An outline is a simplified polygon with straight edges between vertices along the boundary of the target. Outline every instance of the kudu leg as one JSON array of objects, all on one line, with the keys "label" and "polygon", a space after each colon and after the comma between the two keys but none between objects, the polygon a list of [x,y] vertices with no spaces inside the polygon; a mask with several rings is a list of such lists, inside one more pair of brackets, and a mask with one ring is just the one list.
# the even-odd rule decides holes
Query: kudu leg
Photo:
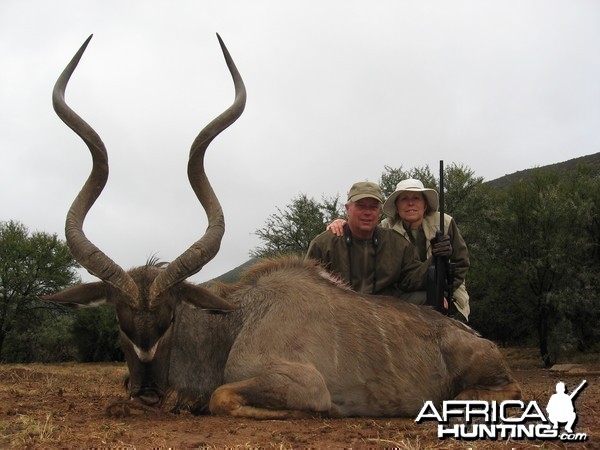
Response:
[{"label": "kudu leg", "polygon": [[297,363],[281,363],[265,367],[265,372],[247,379],[225,384],[216,389],[212,395],[209,407],[212,414],[263,419],[307,418],[319,413],[327,413],[331,407],[331,397],[324,380],[320,373],[313,366]]},{"label": "kudu leg", "polygon": [[461,332],[452,332],[445,337],[442,352],[445,360],[446,366],[459,373],[453,391],[456,395],[453,399],[460,400],[473,400],[494,401],[517,400],[521,398],[521,389],[512,376],[504,358],[498,347],[490,341]]}]

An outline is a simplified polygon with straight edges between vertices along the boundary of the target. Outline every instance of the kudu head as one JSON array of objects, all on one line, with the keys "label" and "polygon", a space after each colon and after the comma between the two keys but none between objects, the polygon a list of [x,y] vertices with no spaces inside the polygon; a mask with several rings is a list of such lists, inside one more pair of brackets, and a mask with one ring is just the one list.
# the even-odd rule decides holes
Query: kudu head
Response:
[{"label": "kudu head", "polygon": [[186,302],[197,308],[223,312],[235,309],[232,305],[203,288],[184,281],[197,272],[218,253],[224,230],[224,218],[222,209],[204,171],[204,155],[211,141],[241,115],[245,107],[246,93],[243,81],[222,39],[217,36],[235,86],[235,99],[232,105],[205,127],[197,136],[191,147],[188,165],[188,177],[192,188],[207,214],[208,226],[203,236],[172,262],[164,267],[151,263],[126,272],[91,242],[83,232],[83,223],[88,212],[103,190],[108,177],[108,161],[106,149],[98,134],[65,103],[66,86],[92,36],[88,38],[58,78],[53,91],[53,105],[57,114],[87,145],[94,161],[90,175],[68,211],[65,228],[66,240],[72,254],[79,264],[102,281],[78,285],[52,295],[43,297],[43,300],[78,306],[90,306],[106,302],[112,303],[116,309],[122,343],[130,374],[130,391],[132,397],[150,405],[158,406],[162,403],[168,383],[170,344],[176,307],[181,302]]}]

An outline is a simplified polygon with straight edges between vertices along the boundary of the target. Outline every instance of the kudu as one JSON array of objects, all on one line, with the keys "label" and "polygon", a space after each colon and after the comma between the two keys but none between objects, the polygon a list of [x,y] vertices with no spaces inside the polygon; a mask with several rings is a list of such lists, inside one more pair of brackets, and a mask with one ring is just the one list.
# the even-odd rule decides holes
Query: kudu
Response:
[{"label": "kudu", "polygon": [[162,407],[168,391],[177,391],[176,409],[187,408],[196,413],[207,412],[266,419],[309,416],[318,413],[333,416],[415,416],[426,400],[440,402],[445,399],[518,399],[521,393],[497,347],[462,324],[425,307],[401,303],[388,298],[361,295],[336,282],[316,262],[288,257],[257,263],[237,284],[215,285],[210,289],[187,282],[186,278],[200,270],[217,253],[224,231],[224,215],[202,167],[204,155],[209,143],[242,114],[246,97],[244,84],[224,44],[219,40],[237,92],[233,105],[201,131],[191,147],[188,169],[189,180],[208,217],[208,228],[202,238],[166,267],[149,264],[126,272],[87,239],[82,230],[84,218],[106,183],[108,172],[106,149],[97,134],[64,103],[65,87],[90,39],[84,44],[57,81],[53,95],[54,107],[59,117],[85,141],[93,157],[92,173],[70,208],[66,222],[66,240],[77,262],[102,281],[78,285],[43,299],[70,305],[91,305],[104,301],[114,304],[130,378],[130,398],[147,406]]}]

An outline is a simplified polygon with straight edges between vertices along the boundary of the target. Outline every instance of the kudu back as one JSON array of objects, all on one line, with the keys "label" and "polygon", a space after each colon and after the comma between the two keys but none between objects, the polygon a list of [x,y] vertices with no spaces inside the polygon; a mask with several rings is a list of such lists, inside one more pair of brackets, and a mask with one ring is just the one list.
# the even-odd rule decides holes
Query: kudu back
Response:
[{"label": "kudu back", "polygon": [[450,398],[496,400],[520,398],[520,390],[497,347],[465,326],[430,309],[402,303],[389,298],[359,295],[331,278],[318,263],[288,256],[255,264],[235,285],[213,284],[210,289],[185,281],[216,255],[225,229],[222,209],[204,171],[204,154],[211,141],[242,114],[247,96],[243,81],[220,37],[219,41],[235,86],[235,102],[201,131],[191,147],[188,169],[190,183],[209,219],[205,234],[173,262],[165,266],[150,263],[126,272],[86,238],[82,228],[85,216],[103,189],[109,175],[106,148],[94,130],[66,105],[64,96],[67,83],[89,42],[90,36],[58,79],[53,92],[54,111],[86,142],[93,159],[92,172],[67,214],[65,236],[74,258],[100,281],[75,286],[42,299],[70,305],[95,305],[104,301],[114,304],[129,372],[129,397],[147,406],[162,407],[169,391],[177,392],[176,409],[267,419],[310,416],[317,413],[335,416],[415,416],[427,399],[437,403]]}]

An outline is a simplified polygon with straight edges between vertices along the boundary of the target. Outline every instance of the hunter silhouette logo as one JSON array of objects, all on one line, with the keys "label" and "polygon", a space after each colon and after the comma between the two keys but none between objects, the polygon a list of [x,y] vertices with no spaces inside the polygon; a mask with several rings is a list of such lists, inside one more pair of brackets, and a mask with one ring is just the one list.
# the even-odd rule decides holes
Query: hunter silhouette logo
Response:
[{"label": "hunter silhouette logo", "polygon": [[[426,401],[415,420],[416,424],[428,420],[435,420],[438,425],[438,438],[443,439],[448,438],[470,440],[481,439],[504,440],[508,439],[517,440],[531,439],[538,440],[585,441],[589,438],[586,433],[574,433],[573,428],[578,419],[573,402],[587,383],[584,379],[569,395],[563,381],[556,383],[556,393],[552,394],[544,410],[536,401],[509,400],[500,402],[477,400],[455,400],[445,401],[439,406],[430,401]],[[565,425],[561,432],[561,424]]]},{"label": "hunter silhouette logo", "polygon": [[566,388],[565,383],[559,381],[556,385],[556,393],[552,395],[546,408],[548,414],[548,418],[553,424],[553,429],[559,429],[559,423],[566,423],[565,430],[568,433],[573,433],[573,427],[577,419],[577,417],[573,403],[573,400],[586,383],[584,379],[579,386],[570,394],[566,394]]}]

